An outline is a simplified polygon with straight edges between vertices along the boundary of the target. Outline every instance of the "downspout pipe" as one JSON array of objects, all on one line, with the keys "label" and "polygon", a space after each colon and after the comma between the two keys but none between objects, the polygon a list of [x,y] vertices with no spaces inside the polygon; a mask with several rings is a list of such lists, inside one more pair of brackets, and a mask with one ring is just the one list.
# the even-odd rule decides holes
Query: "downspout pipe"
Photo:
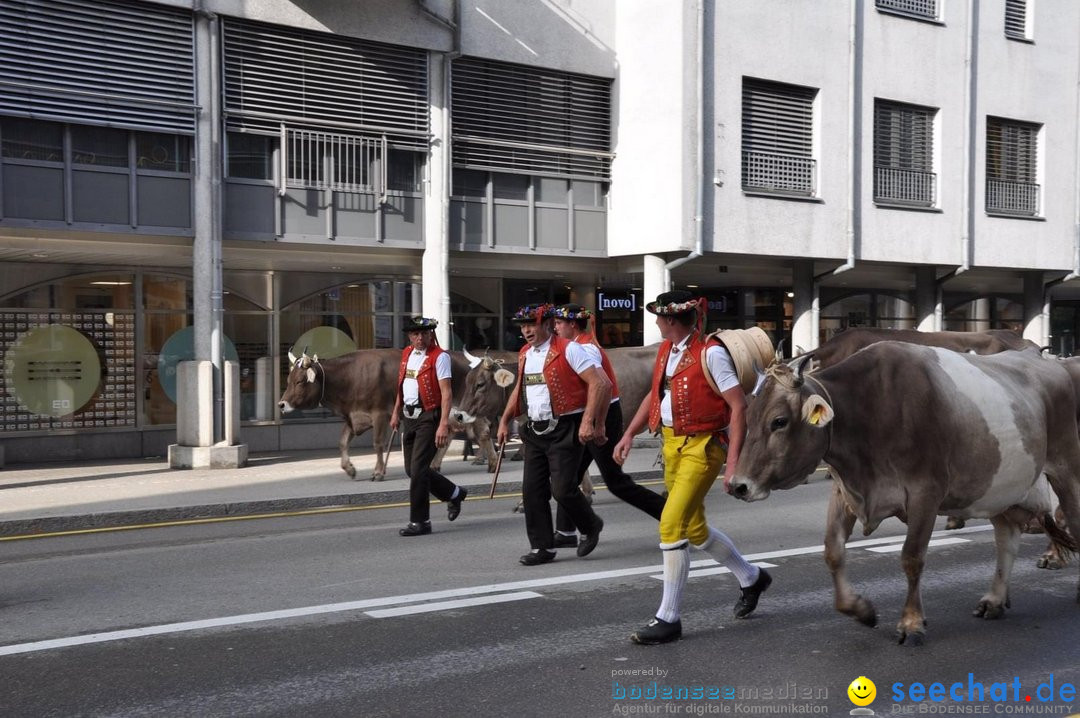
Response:
[{"label": "downspout pipe", "polygon": [[705,164],[704,151],[704,114],[705,90],[704,86],[705,38],[705,0],[698,0],[697,7],[696,88],[695,146],[695,211],[694,215],[695,233],[694,249],[687,255],[664,264],[664,291],[670,290],[672,286],[671,275],[672,270],[703,255],[705,185],[704,168]]},{"label": "downspout pipe", "polygon": [[937,281],[939,287],[949,280],[971,269],[971,233],[974,222],[975,209],[974,144],[976,122],[974,94],[976,90],[976,80],[975,55],[978,14],[977,10],[978,0],[968,0],[967,9],[967,33],[965,45],[965,82],[963,116],[964,120],[962,139],[964,151],[961,194],[967,206],[963,215],[961,233],[961,264]]},{"label": "downspout pipe", "polygon": [[445,140],[442,155],[442,168],[443,190],[441,199],[442,207],[442,220],[440,224],[440,271],[443,277],[442,290],[440,299],[441,315],[448,319],[446,330],[446,346],[450,347],[450,333],[449,320],[451,316],[451,302],[449,286],[449,235],[450,201],[452,174],[451,164],[452,144],[451,140],[452,134],[451,117],[452,61],[462,56],[462,23],[463,17],[462,0],[453,0],[453,21],[448,23],[452,29],[453,44],[450,52],[444,53],[443,72],[443,125]]}]

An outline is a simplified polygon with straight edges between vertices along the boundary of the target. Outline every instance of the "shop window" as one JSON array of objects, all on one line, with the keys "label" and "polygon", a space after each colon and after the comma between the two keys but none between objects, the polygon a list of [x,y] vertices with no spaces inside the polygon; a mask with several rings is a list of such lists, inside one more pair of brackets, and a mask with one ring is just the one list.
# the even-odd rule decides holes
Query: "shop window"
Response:
[{"label": "shop window", "polygon": [[984,297],[970,300],[948,310],[943,322],[943,329],[949,331],[982,331],[994,329],[1004,329],[1023,332],[1023,307],[1019,302],[1007,297]]},{"label": "shop window", "polygon": [[45,161],[58,163],[63,162],[63,125],[56,123],[14,118],[1,118],[0,123],[0,153],[4,159]]}]

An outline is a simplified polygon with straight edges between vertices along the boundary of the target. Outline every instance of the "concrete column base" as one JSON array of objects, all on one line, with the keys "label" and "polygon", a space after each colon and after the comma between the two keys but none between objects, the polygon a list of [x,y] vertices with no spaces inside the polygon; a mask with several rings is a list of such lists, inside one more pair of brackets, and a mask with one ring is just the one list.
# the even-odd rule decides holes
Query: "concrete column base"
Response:
[{"label": "concrete column base", "polygon": [[200,469],[239,468],[246,465],[248,453],[248,448],[246,444],[231,445],[216,445],[207,447],[189,446],[175,444],[168,446],[168,460],[170,468],[179,469]]}]

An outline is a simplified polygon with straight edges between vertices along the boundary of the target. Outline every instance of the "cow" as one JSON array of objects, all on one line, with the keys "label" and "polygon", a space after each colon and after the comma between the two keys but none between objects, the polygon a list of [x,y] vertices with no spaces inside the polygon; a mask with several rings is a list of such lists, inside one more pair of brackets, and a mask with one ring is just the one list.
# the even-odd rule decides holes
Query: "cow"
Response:
[{"label": "cow", "polygon": [[990,330],[975,332],[943,331],[939,332],[926,332],[914,330],[859,327],[853,327],[840,332],[811,352],[814,362],[812,369],[821,369],[834,365],[863,348],[879,341],[899,341],[926,346],[941,347],[955,351],[987,355],[1009,350],[1020,350],[1037,346],[1016,332],[1009,330]]},{"label": "cow", "polygon": [[1067,370],[1033,349],[980,356],[898,342],[879,342],[828,368],[804,375],[807,357],[769,367],[757,400],[749,405],[747,438],[728,492],[746,501],[766,499],[771,490],[792,488],[824,461],[834,479],[825,538],[825,558],[833,577],[836,609],[871,627],[878,621],[873,605],[851,587],[844,573],[844,547],[858,518],[868,536],[887,517],[896,516],[908,525],[900,560],[908,581],[907,599],[896,632],[899,642],[921,643],[925,627],[919,584],[936,514],[991,518],[995,533],[997,564],[990,590],[979,600],[973,615],[989,618],[1002,617],[1008,601],[1008,579],[1019,542],[1020,520],[1042,511],[1047,533],[1067,551],[1077,547],[1050,517],[1046,483],[1056,492],[1073,536],[1080,536],[1080,449],[1075,392]]},{"label": "cow", "polygon": [[[336,358],[321,360],[305,353],[293,361],[279,405],[283,412],[324,407],[345,420],[339,443],[342,469],[353,479],[357,480],[357,472],[349,457],[349,445],[354,437],[372,429],[376,461],[370,480],[379,482],[385,478],[390,436],[389,419],[394,405],[401,354],[401,349],[371,349],[352,352]],[[451,351],[452,385],[456,397],[463,391],[468,364],[460,353]],[[466,429],[477,435],[482,450],[488,458],[489,471],[494,471],[494,452],[486,422],[482,421]],[[432,465],[437,471],[445,452],[445,446],[437,455]]]}]

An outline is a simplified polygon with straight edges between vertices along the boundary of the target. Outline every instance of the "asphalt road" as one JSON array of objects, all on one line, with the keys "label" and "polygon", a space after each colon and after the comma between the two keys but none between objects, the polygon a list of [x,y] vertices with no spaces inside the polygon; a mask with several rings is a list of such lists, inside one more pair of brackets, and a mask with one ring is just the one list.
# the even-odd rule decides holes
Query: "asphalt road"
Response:
[{"label": "asphalt road", "polygon": [[[630,644],[628,634],[652,616],[661,595],[655,522],[601,491],[595,506],[607,522],[598,551],[585,560],[564,549],[554,563],[526,569],[516,559],[527,549],[522,516],[510,513],[512,501],[468,501],[458,522],[447,524],[442,507],[433,507],[434,535],[409,539],[396,536],[406,511],[398,508],[0,543],[0,716],[401,716],[846,715],[855,707],[846,695],[849,682],[863,675],[875,682],[878,695],[870,707],[878,715],[1071,715],[1080,705],[1067,689],[1080,687],[1080,606],[1076,605],[1077,568],[1049,572],[1034,567],[1043,537],[1025,536],[1011,587],[1012,608],[1002,621],[985,621],[969,615],[993,575],[993,533],[976,525],[931,549],[923,594],[930,626],[923,646],[898,646],[891,635],[906,591],[896,548],[904,527],[891,521],[848,553],[851,579],[877,605],[881,625],[872,631],[835,612],[820,546],[828,483],[820,481],[748,506],[713,491],[709,515],[747,553],[773,566],[774,584],[751,619],[736,622],[730,612],[739,590],[731,575],[693,576],[685,593],[682,642],[646,648]],[[945,700],[912,700],[936,683],[942,683]]]}]

